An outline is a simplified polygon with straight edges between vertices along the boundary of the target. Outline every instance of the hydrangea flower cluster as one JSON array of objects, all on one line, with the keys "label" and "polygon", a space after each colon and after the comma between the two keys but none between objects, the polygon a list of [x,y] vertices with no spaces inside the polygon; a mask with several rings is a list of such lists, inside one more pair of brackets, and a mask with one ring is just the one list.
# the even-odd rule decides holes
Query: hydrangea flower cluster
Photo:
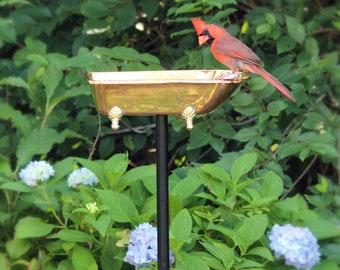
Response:
[{"label": "hydrangea flower cluster", "polygon": [[72,172],[69,176],[67,180],[68,186],[71,187],[75,188],[77,185],[81,184],[89,186],[92,186],[98,183],[99,181],[95,174],[91,171],[89,169],[82,167],[84,168],[80,168]]},{"label": "hydrangea flower cluster", "polygon": [[98,210],[97,203],[95,202],[91,203],[89,203],[85,205],[87,209],[90,214],[95,214]]},{"label": "hydrangea flower cluster", "polygon": [[19,176],[25,184],[31,187],[35,187],[39,181],[45,181],[55,174],[55,171],[51,165],[45,161],[31,161],[31,162],[27,164],[27,166],[20,171]]},{"label": "hydrangea flower cluster", "polygon": [[317,239],[313,235],[308,228],[296,227],[288,224],[281,226],[275,224],[272,229],[268,236],[270,241],[270,247],[275,253],[275,255],[278,259],[280,256],[284,256],[286,265],[290,265],[300,269],[310,270],[312,267],[320,261],[319,245],[317,243]]},{"label": "hydrangea flower cluster", "polygon": [[[150,267],[149,263],[157,261],[157,229],[148,223],[142,223],[135,228],[135,230],[131,231],[131,234],[128,247],[128,250],[124,259],[124,261],[129,263],[137,268],[144,267]],[[174,256],[170,250],[169,258],[170,264],[174,264]]]}]

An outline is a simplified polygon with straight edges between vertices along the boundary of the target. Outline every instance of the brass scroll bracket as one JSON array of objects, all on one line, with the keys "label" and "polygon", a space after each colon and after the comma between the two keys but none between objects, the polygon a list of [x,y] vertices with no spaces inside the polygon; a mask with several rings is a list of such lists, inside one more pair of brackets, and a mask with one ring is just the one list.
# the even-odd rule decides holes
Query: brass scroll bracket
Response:
[{"label": "brass scroll bracket", "polygon": [[186,106],[181,115],[184,120],[185,118],[186,122],[186,127],[189,131],[193,129],[193,119],[196,115],[196,111],[194,107],[192,106]]},{"label": "brass scroll bracket", "polygon": [[[111,123],[111,128],[114,130],[118,130],[119,128],[119,122],[122,117],[124,113],[118,106],[113,106],[108,113],[108,118],[110,119]],[[186,119],[186,127],[189,131],[193,129],[193,120],[196,115],[196,111],[194,107],[192,106],[186,106],[181,115],[181,116],[185,121]]]},{"label": "brass scroll bracket", "polygon": [[123,111],[117,106],[113,106],[109,112],[108,114],[108,118],[110,119],[112,123],[111,124],[111,128],[114,130],[118,130],[119,128],[119,121],[122,117],[123,115]]}]

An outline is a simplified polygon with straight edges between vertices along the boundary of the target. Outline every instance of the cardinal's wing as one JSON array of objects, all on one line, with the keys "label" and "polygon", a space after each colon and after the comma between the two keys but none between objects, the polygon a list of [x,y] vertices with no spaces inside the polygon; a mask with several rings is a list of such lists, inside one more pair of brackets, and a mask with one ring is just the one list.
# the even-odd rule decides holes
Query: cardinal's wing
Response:
[{"label": "cardinal's wing", "polygon": [[246,45],[236,38],[232,36],[221,36],[215,40],[215,45],[213,49],[214,49],[220,54],[225,56],[229,58],[234,58],[234,60],[241,61],[245,63],[253,64],[257,65],[261,65],[261,61],[257,55]]}]

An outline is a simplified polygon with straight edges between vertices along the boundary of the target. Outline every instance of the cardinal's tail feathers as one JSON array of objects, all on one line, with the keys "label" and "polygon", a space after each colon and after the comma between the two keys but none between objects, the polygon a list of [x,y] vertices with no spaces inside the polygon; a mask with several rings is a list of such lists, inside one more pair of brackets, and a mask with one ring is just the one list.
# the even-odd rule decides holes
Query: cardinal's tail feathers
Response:
[{"label": "cardinal's tail feathers", "polygon": [[265,70],[258,66],[253,65],[250,71],[257,74],[261,76],[266,80],[274,87],[276,88],[276,89],[280,94],[293,102],[297,101],[295,99],[288,89],[277,79],[272,75]]}]

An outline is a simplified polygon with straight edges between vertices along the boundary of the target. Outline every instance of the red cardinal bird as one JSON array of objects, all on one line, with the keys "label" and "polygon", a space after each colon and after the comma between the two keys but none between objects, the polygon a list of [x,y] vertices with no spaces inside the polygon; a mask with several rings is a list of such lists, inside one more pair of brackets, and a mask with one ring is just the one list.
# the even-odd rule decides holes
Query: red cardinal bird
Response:
[{"label": "red cardinal bird", "polygon": [[231,69],[233,73],[240,70],[244,72],[251,72],[261,76],[272,85],[276,88],[279,93],[291,101],[295,102],[295,99],[287,88],[279,81],[261,67],[261,61],[257,55],[247,46],[239,40],[231,35],[222,27],[212,24],[206,24],[203,20],[196,18],[192,18],[191,20],[198,35],[199,45],[202,45],[206,43],[210,45],[212,53],[217,60]]}]

